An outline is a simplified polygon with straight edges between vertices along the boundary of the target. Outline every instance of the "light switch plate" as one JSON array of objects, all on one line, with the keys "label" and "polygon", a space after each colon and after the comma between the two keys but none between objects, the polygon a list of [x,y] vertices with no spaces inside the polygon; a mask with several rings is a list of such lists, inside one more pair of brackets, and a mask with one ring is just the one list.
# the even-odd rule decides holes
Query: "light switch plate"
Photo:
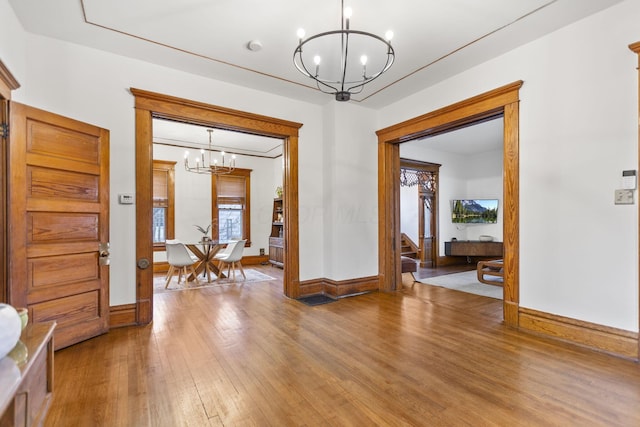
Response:
[{"label": "light switch plate", "polygon": [[618,189],[616,190],[615,191],[615,203],[616,205],[625,204],[634,204],[634,192],[633,190],[625,189]]}]

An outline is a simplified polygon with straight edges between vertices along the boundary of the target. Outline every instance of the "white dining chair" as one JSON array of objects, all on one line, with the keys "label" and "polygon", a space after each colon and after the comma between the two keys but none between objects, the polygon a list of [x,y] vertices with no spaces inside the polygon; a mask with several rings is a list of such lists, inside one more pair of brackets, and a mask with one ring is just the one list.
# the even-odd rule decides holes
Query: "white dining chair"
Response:
[{"label": "white dining chair", "polygon": [[241,261],[245,245],[247,239],[234,242],[230,243],[229,245],[233,244],[233,248],[229,252],[224,254],[219,258],[217,258],[219,261],[219,273],[221,274],[225,263],[227,266],[227,277],[230,277],[230,274],[234,275],[232,281],[235,281],[235,272],[236,266],[239,268],[245,280],[246,280],[246,276],[242,266]]},{"label": "white dining chair", "polygon": [[170,282],[174,274],[178,271],[178,284],[180,284],[183,276],[185,280],[185,285],[187,283],[189,274],[192,274],[196,283],[199,284],[194,266],[195,263],[189,251],[183,243],[168,243],[168,240],[165,245],[167,256],[167,261],[169,265],[169,269],[165,286],[165,289],[168,288]]},{"label": "white dining chair", "polygon": [[218,251],[214,256],[214,260],[218,260],[218,261],[227,257],[231,253],[238,242],[239,241],[229,241],[226,247]]}]

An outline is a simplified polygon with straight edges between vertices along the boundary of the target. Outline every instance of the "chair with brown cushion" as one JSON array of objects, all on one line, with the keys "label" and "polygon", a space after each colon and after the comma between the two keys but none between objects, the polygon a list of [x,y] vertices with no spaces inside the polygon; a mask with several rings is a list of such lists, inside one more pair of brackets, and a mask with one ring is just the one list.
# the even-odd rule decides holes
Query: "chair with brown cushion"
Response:
[{"label": "chair with brown cushion", "polygon": [[414,273],[417,272],[417,261],[414,259],[410,257],[405,256],[401,256],[401,272],[402,274],[407,273],[411,273],[412,278],[414,283],[415,282],[417,281],[415,277]]}]

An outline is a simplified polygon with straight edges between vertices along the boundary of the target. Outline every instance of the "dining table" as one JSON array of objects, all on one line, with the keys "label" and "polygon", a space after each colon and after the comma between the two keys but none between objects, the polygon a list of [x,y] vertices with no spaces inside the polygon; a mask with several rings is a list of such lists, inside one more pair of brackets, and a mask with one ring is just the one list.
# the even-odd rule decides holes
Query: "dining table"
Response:
[{"label": "dining table", "polygon": [[[227,277],[219,270],[214,261],[215,256],[223,246],[216,240],[205,240],[194,243],[185,243],[185,245],[198,259],[194,266],[196,275],[204,274],[202,275],[207,278],[207,282],[211,282],[211,274],[214,273],[214,279],[218,277],[223,278]],[[188,280],[195,280],[192,273],[188,278]]]}]

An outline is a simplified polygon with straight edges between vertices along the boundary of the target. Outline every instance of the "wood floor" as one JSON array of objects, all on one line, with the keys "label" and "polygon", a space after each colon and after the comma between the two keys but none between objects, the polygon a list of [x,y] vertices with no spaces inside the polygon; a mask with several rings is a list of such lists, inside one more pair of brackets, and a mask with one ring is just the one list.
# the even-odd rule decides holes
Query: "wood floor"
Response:
[{"label": "wood floor", "polygon": [[[408,284],[402,292],[359,295],[312,308],[283,296],[280,280],[164,293],[155,296],[154,323],[148,326],[122,328],[55,353],[55,396],[45,425],[49,426],[543,426],[640,426],[640,368],[633,362],[525,334],[502,325],[500,301],[418,283]],[[280,279],[282,270],[260,266],[260,271]]]}]

